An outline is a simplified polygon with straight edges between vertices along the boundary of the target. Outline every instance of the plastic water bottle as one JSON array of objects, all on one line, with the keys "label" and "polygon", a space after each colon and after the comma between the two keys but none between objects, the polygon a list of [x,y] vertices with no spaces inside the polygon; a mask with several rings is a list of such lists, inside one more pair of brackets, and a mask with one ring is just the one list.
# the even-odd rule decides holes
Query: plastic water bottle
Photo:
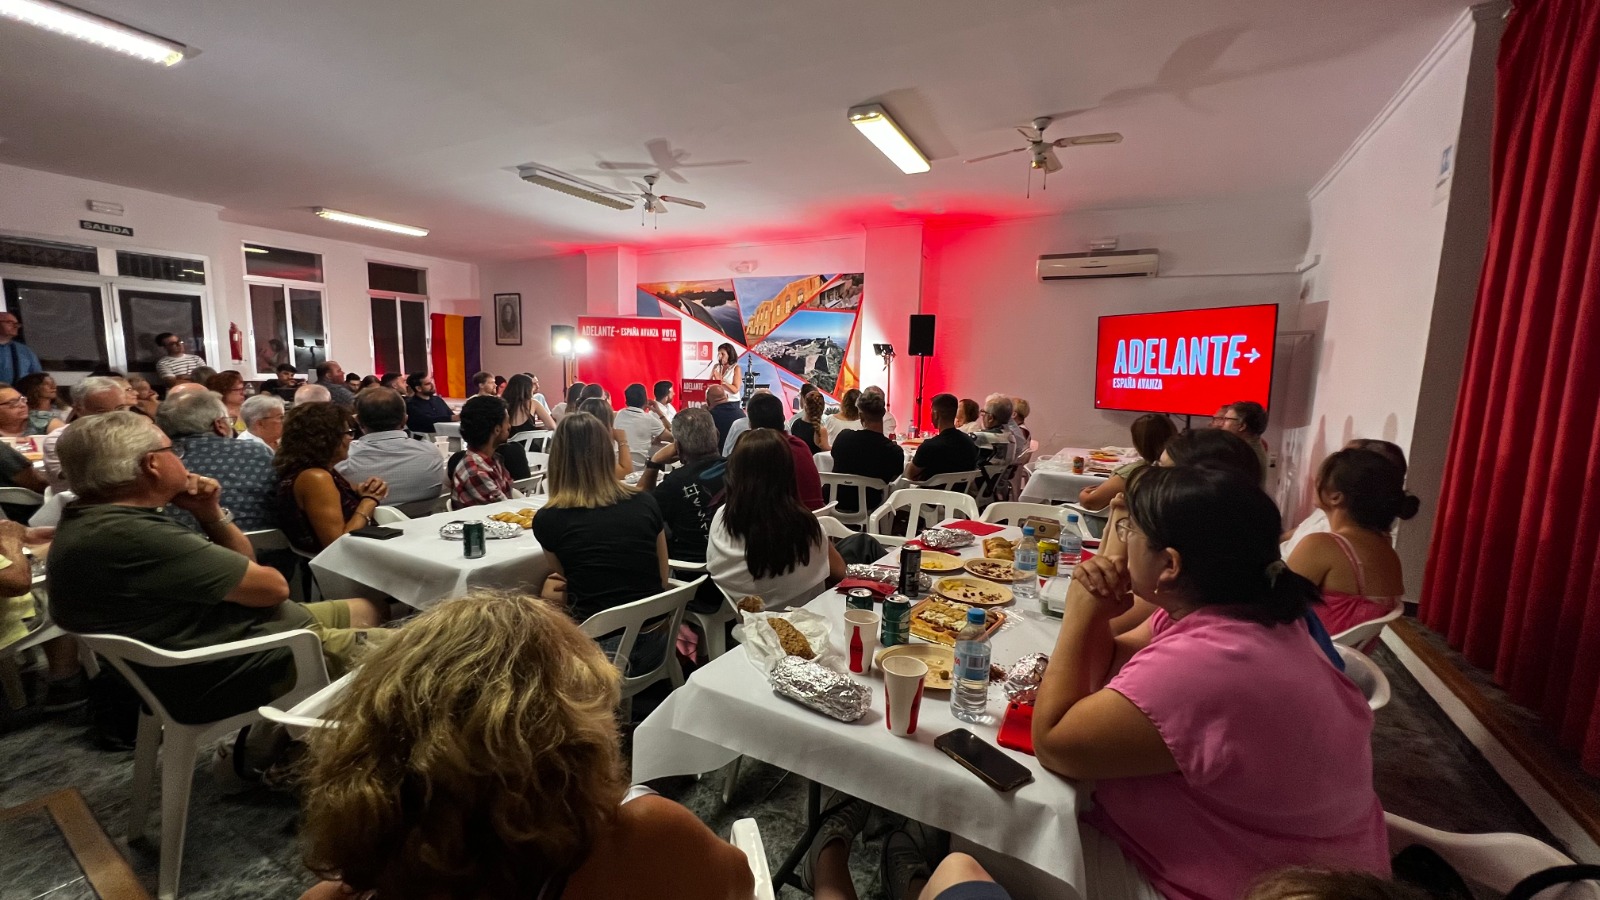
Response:
[{"label": "plastic water bottle", "polygon": [[1082,561],[1082,538],[1079,532],[1079,518],[1076,513],[1067,514],[1067,522],[1061,533],[1060,540],[1060,556],[1059,571],[1065,573]]},{"label": "plastic water bottle", "polygon": [[1019,572],[1021,576],[1012,589],[1019,599],[1033,599],[1037,597],[1038,587],[1038,546],[1032,526],[1024,526],[1022,538],[1015,547],[1013,565]]},{"label": "plastic water bottle", "polygon": [[987,710],[990,662],[991,658],[990,647],[984,635],[986,628],[986,617],[983,608],[973,607],[968,610],[966,623],[957,636],[954,647],[954,665],[951,704],[952,715],[962,721],[970,723],[985,723],[990,718]]}]

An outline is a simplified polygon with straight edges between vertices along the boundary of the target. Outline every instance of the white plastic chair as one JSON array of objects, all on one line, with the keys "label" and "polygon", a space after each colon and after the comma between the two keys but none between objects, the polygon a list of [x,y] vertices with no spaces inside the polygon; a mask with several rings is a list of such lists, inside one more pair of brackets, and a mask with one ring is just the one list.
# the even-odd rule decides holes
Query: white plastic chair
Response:
[{"label": "white plastic chair", "polygon": [[[1575,864],[1573,860],[1554,848],[1530,836],[1510,833],[1462,834],[1440,831],[1387,812],[1385,816],[1391,851],[1397,852],[1411,845],[1421,845],[1435,851],[1466,880],[1487,888],[1497,896],[1503,895],[1525,878],[1544,869]],[[1600,897],[1600,887],[1592,882],[1576,882],[1539,894],[1540,900],[1595,900]]]},{"label": "white plastic chair", "polygon": [[528,455],[542,452],[553,432],[546,430],[531,430],[519,432],[511,437],[510,441],[522,444]]},{"label": "white plastic chair", "polygon": [[1040,517],[1058,521],[1061,516],[1061,508],[1047,504],[1024,502],[997,502],[989,505],[983,512],[981,521],[992,524],[1019,525],[1025,519],[1031,517]]},{"label": "white plastic chair", "polygon": [[833,469],[833,456],[831,451],[821,451],[813,455],[814,462],[817,468],[819,473],[831,473]]},{"label": "white plastic chair", "polygon": [[683,686],[684,678],[672,645],[683,621],[687,605],[708,575],[703,575],[689,582],[669,579],[669,588],[653,596],[596,613],[582,623],[580,628],[586,635],[598,640],[621,630],[621,639],[612,658],[614,663],[629,658],[643,626],[649,621],[666,616],[665,628],[668,638],[663,659],[655,668],[643,673],[627,672],[623,678],[621,696],[624,715],[631,714],[631,697],[660,680],[670,680],[674,689]]},{"label": "white plastic chair", "polygon": [[523,497],[531,497],[544,492],[545,471],[534,471],[530,477],[516,481],[512,484],[516,490],[520,491]]},{"label": "white plastic chair", "polygon": [[812,511],[814,515],[820,519],[824,517],[830,517],[835,514],[837,506],[837,500],[830,502],[818,509]]},{"label": "white plastic chair", "polygon": [[1391,687],[1387,678],[1375,662],[1359,651],[1343,645],[1334,645],[1345,664],[1344,674],[1360,688],[1366,698],[1370,709],[1376,711],[1386,706],[1391,698]]},{"label": "white plastic chair", "polygon": [[[725,599],[723,604],[716,611],[702,612],[685,609],[685,616],[704,637],[707,658],[712,661],[726,652],[727,637],[726,630],[728,623],[738,622],[738,613]],[[708,564],[669,559],[668,564],[675,578],[686,579],[705,575]]]},{"label": "white plastic chair", "polygon": [[131,840],[144,833],[159,752],[161,773],[161,846],[157,897],[167,900],[177,897],[191,787],[199,747],[262,719],[258,710],[250,710],[219,721],[188,726],[175,721],[131,664],[155,668],[167,668],[250,655],[278,648],[289,648],[294,660],[295,684],[276,701],[291,705],[325,687],[328,681],[320,640],[309,630],[299,629],[192,650],[166,651],[124,636],[100,634],[78,635],[85,646],[111,663],[140,695],[145,707],[140,714],[127,834]]},{"label": "white plastic chair", "polygon": [[25,506],[38,507],[44,504],[46,498],[41,494],[26,488],[15,486],[2,486],[0,490],[0,503],[17,506]]},{"label": "white plastic chair", "polygon": [[744,818],[734,822],[731,829],[729,841],[734,846],[744,852],[754,877],[754,889],[753,900],[775,900],[775,892],[764,846],[757,821],[752,818]]},{"label": "white plastic chair", "polygon": [[969,519],[979,519],[978,503],[968,494],[946,491],[908,488],[895,492],[870,517],[867,532],[876,535],[893,535],[884,529],[890,526],[897,512],[908,509],[907,525],[903,537],[907,539],[914,537],[925,528],[960,514]]},{"label": "white plastic chair", "polygon": [[[833,516],[847,525],[864,526],[871,514],[868,498],[868,490],[880,491],[887,499],[890,491],[890,485],[883,481],[863,476],[841,474],[830,472],[819,472],[824,501],[834,503],[836,508]],[[856,498],[856,512],[839,511],[837,506],[842,494],[847,492]]]},{"label": "white plastic chair", "polygon": [[1364,653],[1368,651],[1385,627],[1404,613],[1404,601],[1396,603],[1393,609],[1379,618],[1364,622],[1330,637],[1335,644],[1357,649]]},{"label": "white plastic chair", "polygon": [[526,457],[531,472],[547,472],[549,463],[549,454],[544,452],[527,452]]},{"label": "white plastic chair", "polygon": [[982,474],[978,469],[960,472],[947,473],[930,477],[921,481],[909,483],[911,488],[916,488],[934,490],[943,490],[961,493],[970,493]]},{"label": "white plastic chair", "polygon": [[836,518],[832,516],[819,516],[818,521],[825,536],[831,539],[841,539],[850,537],[856,534]]},{"label": "white plastic chair", "polygon": [[290,549],[291,545],[285,533],[278,529],[263,529],[244,532],[244,536],[249,540],[258,557],[262,553]]},{"label": "white plastic chair", "polygon": [[387,526],[410,521],[410,517],[404,512],[396,507],[380,505],[373,510],[371,521],[373,525]]}]

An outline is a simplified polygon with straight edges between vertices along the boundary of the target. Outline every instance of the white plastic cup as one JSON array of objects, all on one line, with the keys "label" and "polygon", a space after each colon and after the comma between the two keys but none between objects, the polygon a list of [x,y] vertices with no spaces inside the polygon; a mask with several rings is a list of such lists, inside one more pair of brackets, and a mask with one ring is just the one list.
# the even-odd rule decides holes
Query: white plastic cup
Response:
[{"label": "white plastic cup", "polygon": [[849,662],[849,670],[855,674],[867,674],[871,671],[874,657],[880,642],[879,632],[881,623],[881,615],[873,610],[849,609],[843,614],[846,625],[846,646]]},{"label": "white plastic cup", "polygon": [[887,728],[896,736],[910,736],[915,735],[928,667],[923,661],[905,656],[894,656],[882,661],[880,667],[883,671],[885,686]]}]

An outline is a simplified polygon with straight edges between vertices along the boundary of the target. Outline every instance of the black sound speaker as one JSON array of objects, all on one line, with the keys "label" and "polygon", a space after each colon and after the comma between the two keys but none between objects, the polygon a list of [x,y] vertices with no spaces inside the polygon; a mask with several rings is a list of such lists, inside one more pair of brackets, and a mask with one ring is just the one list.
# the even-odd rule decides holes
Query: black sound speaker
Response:
[{"label": "black sound speaker", "polygon": [[914,315],[910,315],[910,328],[908,344],[908,353],[913,356],[926,357],[934,355],[935,315]]}]

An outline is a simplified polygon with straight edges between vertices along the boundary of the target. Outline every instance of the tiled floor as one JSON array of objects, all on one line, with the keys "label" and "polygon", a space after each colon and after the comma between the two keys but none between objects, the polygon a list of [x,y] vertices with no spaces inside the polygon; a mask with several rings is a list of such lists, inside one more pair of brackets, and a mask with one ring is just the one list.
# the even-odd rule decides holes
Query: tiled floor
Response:
[{"label": "tiled floor", "polygon": [[[1415,682],[1382,647],[1375,657],[1389,676],[1395,693],[1390,705],[1378,714],[1373,746],[1378,790],[1387,810],[1453,831],[1517,831],[1553,839]],[[297,811],[292,797],[260,791],[230,798],[221,795],[202,766],[195,780],[181,893],[188,900],[224,898],[293,898],[313,880],[299,862],[295,838]],[[0,809],[63,787],[76,786],[153,894],[157,857],[155,816],[147,839],[128,845],[123,836],[132,754],[100,752],[85,738],[82,715],[38,721],[0,733]],[[760,822],[768,852],[776,865],[803,828],[804,783],[766,765],[747,765],[729,808],[720,805],[721,775],[671,780],[656,787],[687,805],[723,835],[736,818],[753,815]],[[30,900],[65,884],[51,899],[79,897],[69,883],[81,873],[53,850],[11,852],[41,839],[24,823],[0,829],[0,900]],[[877,898],[877,844],[889,823],[873,822],[868,841],[856,846],[851,863],[864,900]]]}]

